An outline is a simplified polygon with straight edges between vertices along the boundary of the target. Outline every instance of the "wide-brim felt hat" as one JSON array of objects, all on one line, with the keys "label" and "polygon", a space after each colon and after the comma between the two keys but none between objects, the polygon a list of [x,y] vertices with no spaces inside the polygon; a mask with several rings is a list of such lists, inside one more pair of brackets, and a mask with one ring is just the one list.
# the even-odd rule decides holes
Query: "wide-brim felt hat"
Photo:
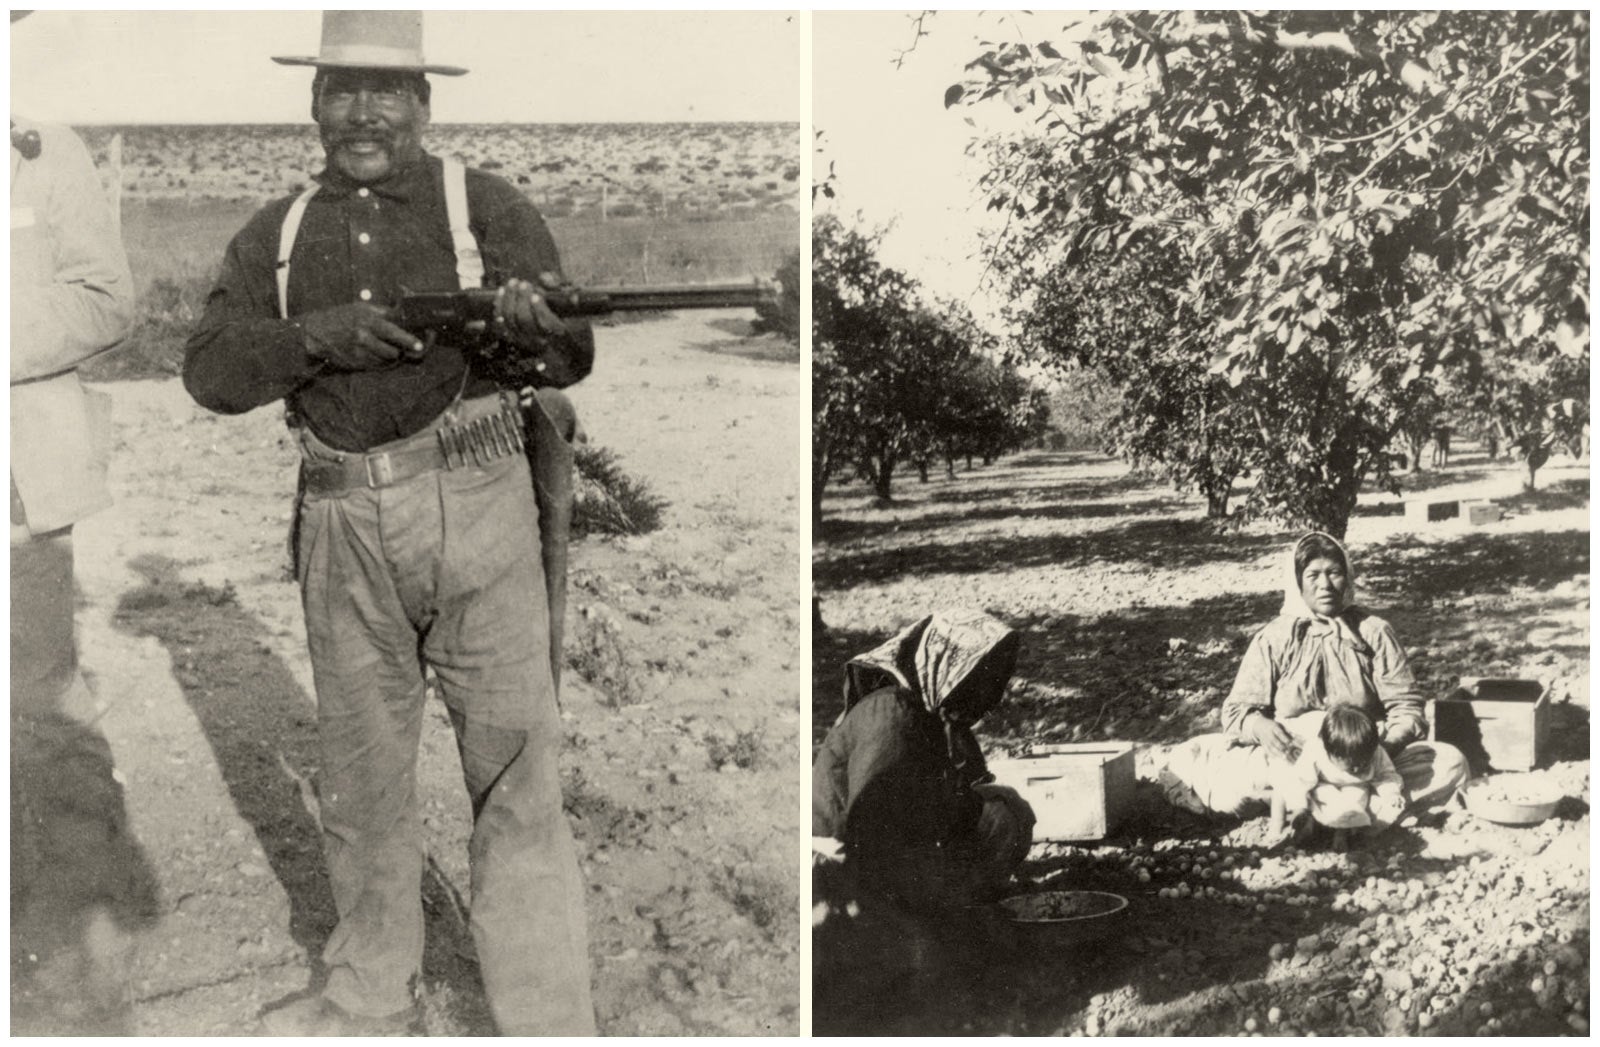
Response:
[{"label": "wide-brim felt hat", "polygon": [[315,56],[275,56],[272,60],[280,64],[324,68],[353,68],[387,70],[454,76],[466,74],[466,68],[427,63],[422,53],[423,15],[420,11],[363,11],[323,11],[320,53]]}]

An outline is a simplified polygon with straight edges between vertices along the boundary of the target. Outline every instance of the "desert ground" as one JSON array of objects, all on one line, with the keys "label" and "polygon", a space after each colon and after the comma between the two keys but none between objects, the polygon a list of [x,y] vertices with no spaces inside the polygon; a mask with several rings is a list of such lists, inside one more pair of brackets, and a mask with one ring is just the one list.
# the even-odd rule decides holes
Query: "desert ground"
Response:
[{"label": "desert ground", "polygon": [[[607,1034],[792,1034],[798,1032],[797,751],[799,677],[797,448],[801,382],[790,345],[749,334],[750,311],[726,310],[601,327],[594,375],[572,392],[589,437],[671,503],[662,529],[642,537],[585,539],[574,550],[562,710],[567,739],[561,767],[589,894],[591,953],[600,1029]],[[225,419],[199,409],[173,379],[100,383],[116,401],[115,507],[78,528],[81,653],[126,792],[132,825],[161,884],[161,920],[135,954],[134,1031],[147,1035],[248,1034],[262,1009],[315,985],[318,952],[335,922],[316,827],[314,703],[297,590],[288,576],[285,544],[297,460],[276,408]],[[421,991],[430,1035],[492,1032],[466,927],[468,807],[444,707],[433,702],[424,730],[420,778],[425,815],[427,944]]]},{"label": "desert ground", "polygon": [[[1443,698],[1463,675],[1538,679],[1550,698],[1550,739],[1538,774],[1563,796],[1553,818],[1529,829],[1498,826],[1453,809],[1349,852],[1263,849],[1264,816],[1244,821],[1195,817],[1166,805],[1154,781],[1174,744],[1217,727],[1217,715],[1251,635],[1278,612],[1291,533],[1263,525],[1223,530],[1204,521],[1205,506],[1096,453],[1032,451],[925,485],[908,476],[884,505],[858,484],[829,491],[812,567],[825,630],[813,637],[813,746],[839,714],[842,664],[927,611],[951,605],[989,610],[1025,635],[1011,694],[977,729],[990,760],[1049,742],[1135,742],[1139,782],[1131,815],[1104,840],[1034,845],[1015,890],[1095,889],[1129,899],[1112,936],[1096,944],[1022,937],[992,910],[978,908],[933,927],[871,905],[813,909],[813,1017],[818,1034],[1587,1034],[1590,954],[1589,463],[1559,456],[1539,474],[1539,491],[1521,492],[1519,466],[1469,446],[1448,467],[1405,477],[1403,496],[1366,492],[1348,530],[1359,601],[1393,623],[1427,696]],[[1494,498],[1508,515],[1478,527],[1461,520],[1416,525],[1403,514],[1405,499]]]}]

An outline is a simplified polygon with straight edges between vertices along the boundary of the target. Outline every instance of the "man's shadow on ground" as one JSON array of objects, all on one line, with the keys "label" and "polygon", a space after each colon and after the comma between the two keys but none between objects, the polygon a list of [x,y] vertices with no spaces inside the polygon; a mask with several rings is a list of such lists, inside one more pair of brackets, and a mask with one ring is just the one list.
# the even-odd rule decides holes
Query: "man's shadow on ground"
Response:
[{"label": "man's shadow on ground", "polygon": [[[178,682],[210,746],[235,808],[255,833],[261,849],[290,901],[290,937],[313,958],[310,992],[318,991],[327,976],[318,958],[337,921],[324,858],[314,785],[318,759],[315,700],[304,692],[285,663],[271,651],[265,626],[239,605],[232,587],[184,581],[178,563],[166,557],[142,556],[130,563],[145,584],[124,594],[115,613],[118,627],[133,635],[156,637],[170,653]],[[425,870],[422,887],[426,927],[422,982],[429,995],[444,999],[451,1033],[474,1035],[493,1034],[462,897],[432,861]]]}]

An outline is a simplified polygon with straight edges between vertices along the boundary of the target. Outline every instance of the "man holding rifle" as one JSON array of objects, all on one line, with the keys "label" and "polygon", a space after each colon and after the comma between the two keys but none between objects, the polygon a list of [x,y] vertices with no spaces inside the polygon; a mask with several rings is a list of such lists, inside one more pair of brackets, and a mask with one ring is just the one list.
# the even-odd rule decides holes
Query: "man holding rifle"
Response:
[{"label": "man holding rifle", "polygon": [[[185,349],[184,384],[199,403],[221,413],[238,413],[282,399],[303,456],[294,543],[318,705],[321,764],[318,786],[326,855],[339,922],[323,953],[328,979],[321,993],[266,1014],[266,1031],[277,1035],[367,1034],[406,1030],[416,1019],[410,980],[419,972],[423,943],[421,826],[415,792],[426,667],[432,669],[455,729],[473,809],[471,924],[491,1008],[502,1035],[593,1034],[583,886],[563,808],[556,756],[561,733],[552,670],[551,621],[536,504],[514,385],[566,386],[586,376],[593,361],[593,338],[586,322],[557,318],[539,292],[556,285],[560,264],[552,238],[534,207],[504,179],[434,158],[420,144],[429,119],[430,74],[458,75],[466,71],[423,61],[421,12],[325,12],[320,55],[276,62],[316,67],[312,104],[327,164],[309,192],[265,206],[232,241],[200,324]],[[492,316],[477,329],[424,335],[395,323],[401,294],[494,287]],[[558,439],[546,420],[529,438]]]}]

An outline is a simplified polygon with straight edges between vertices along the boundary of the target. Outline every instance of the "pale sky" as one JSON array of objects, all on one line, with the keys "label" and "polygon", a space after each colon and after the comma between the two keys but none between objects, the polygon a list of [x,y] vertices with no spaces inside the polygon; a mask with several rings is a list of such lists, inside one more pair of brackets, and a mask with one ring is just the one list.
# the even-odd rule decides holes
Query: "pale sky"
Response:
[{"label": "pale sky", "polygon": [[[657,11],[622,12],[429,11],[424,18],[426,59],[470,69],[463,77],[434,77],[434,122],[799,121],[800,87],[798,15],[777,11]],[[67,123],[289,123],[309,121],[310,68],[278,66],[269,57],[315,55],[320,43],[319,11],[44,11],[11,25],[11,112]]]},{"label": "pale sky", "polygon": [[1061,41],[1070,37],[1062,27],[1075,16],[1069,12],[988,12],[944,11],[924,21],[926,33],[897,70],[894,57],[912,45],[916,30],[909,12],[817,12],[813,17],[813,123],[823,135],[815,161],[818,178],[834,163],[836,200],[818,202],[817,211],[834,210],[851,223],[859,210],[869,225],[895,224],[883,243],[882,260],[915,276],[929,291],[968,302],[980,316],[989,316],[998,304],[974,295],[983,272],[976,232],[1001,220],[986,209],[976,187],[983,167],[964,153],[976,131],[1012,128],[1024,125],[999,101],[974,109],[961,105],[944,109],[945,88],[965,78],[964,66],[986,49],[979,40]]}]

